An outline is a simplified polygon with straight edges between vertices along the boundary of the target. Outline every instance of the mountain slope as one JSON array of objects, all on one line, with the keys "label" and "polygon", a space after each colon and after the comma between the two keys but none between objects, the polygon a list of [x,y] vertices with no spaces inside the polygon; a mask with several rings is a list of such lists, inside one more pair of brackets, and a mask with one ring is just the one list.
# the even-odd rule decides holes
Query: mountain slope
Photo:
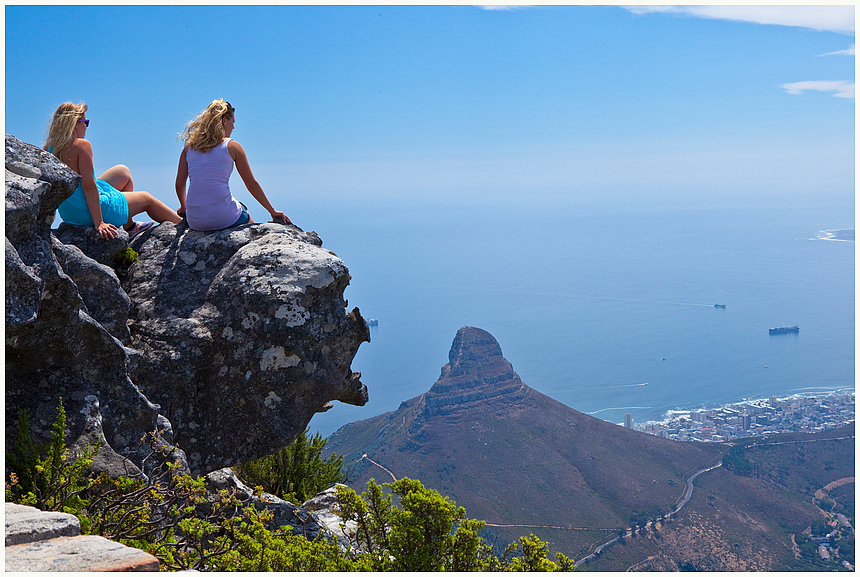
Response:
[{"label": "mountain slope", "polygon": [[[440,377],[427,393],[404,402],[398,410],[344,426],[328,438],[327,451],[343,454],[345,463],[351,468],[350,485],[360,492],[371,477],[380,482],[392,481],[391,476],[416,478],[465,507],[469,517],[486,520],[502,544],[531,531],[552,543],[553,548],[574,554],[630,525],[636,515],[654,515],[671,511],[682,496],[685,477],[719,460],[720,446],[675,442],[626,429],[580,413],[528,387],[520,380],[493,337],[484,330],[464,326],[456,336]],[[536,526],[505,528],[498,525]]]}]

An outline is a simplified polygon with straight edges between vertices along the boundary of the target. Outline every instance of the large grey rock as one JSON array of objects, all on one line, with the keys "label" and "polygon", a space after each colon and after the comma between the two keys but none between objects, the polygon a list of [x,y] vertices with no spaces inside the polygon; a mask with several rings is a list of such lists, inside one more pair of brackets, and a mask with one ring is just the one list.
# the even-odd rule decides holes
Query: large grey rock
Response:
[{"label": "large grey rock", "polygon": [[357,530],[357,523],[351,520],[344,522],[338,513],[340,509],[340,502],[337,496],[337,487],[346,485],[335,485],[319,493],[301,505],[301,508],[312,512],[318,523],[328,531],[335,536],[343,550],[347,550],[357,544],[355,537]]},{"label": "large grey rock", "polygon": [[120,303],[123,299],[122,289],[112,274],[75,249],[61,245],[52,237],[50,228],[57,206],[74,191],[80,177],[51,155],[8,135],[6,139],[6,257],[5,268],[6,322],[5,329],[6,361],[5,386],[6,440],[15,439],[19,411],[26,410],[38,442],[48,439],[61,397],[66,408],[68,437],[73,442],[84,433],[88,421],[85,399],[89,395],[101,400],[104,437],[114,450],[123,453],[132,451],[145,433],[156,428],[158,408],[142,395],[129,377],[129,367],[137,353],[125,347],[108,329],[91,315],[76,283],[66,272],[61,261],[88,287],[83,292],[93,306],[93,312],[123,336],[122,311],[113,316],[98,308],[103,303]]},{"label": "large grey rock", "polygon": [[[243,483],[230,468],[225,468],[211,472],[205,476],[205,484],[207,491],[207,500],[212,501],[216,499],[219,492],[225,491],[229,494],[235,494],[240,500],[261,510],[266,510],[272,514],[272,520],[268,526],[273,530],[282,531],[288,531],[295,535],[300,535],[312,540],[321,535],[328,539],[337,539],[345,549],[346,542],[341,537],[319,518],[316,509],[312,510],[304,505],[300,507],[269,493],[255,494],[253,490]],[[312,499],[307,502],[312,505],[317,502]],[[327,511],[323,510],[321,514],[326,515]]]},{"label": "large grey rock", "polygon": [[205,476],[205,486],[209,495],[214,495],[222,491],[237,494],[240,499],[244,501],[253,499],[254,495],[254,491],[240,480],[230,468],[226,467],[209,473]]},{"label": "large grey rock", "polygon": [[266,223],[207,233],[190,230],[187,226],[164,223],[138,236],[130,245],[141,254],[123,284],[133,303],[130,313],[131,346],[143,354],[132,379],[149,399],[161,406],[172,425],[175,442],[186,451],[192,472],[203,473],[268,455],[290,444],[304,429],[314,414],[327,409],[332,399],[359,406],[367,402],[367,390],[349,366],[361,342],[370,341],[369,328],[357,309],[347,314],[343,293],[350,279],[346,264],[322,246],[318,236],[291,225]]},{"label": "large grey rock", "polygon": [[[70,448],[75,454],[79,455],[98,446],[98,450],[93,456],[90,471],[96,474],[101,473],[106,473],[112,478],[123,477],[137,479],[143,478],[144,474],[132,460],[116,453],[104,435],[103,422],[98,398],[93,395],[86,395],[76,392],[71,399],[80,409],[79,413],[85,418],[85,423],[81,434],[70,443]],[[160,420],[158,425],[159,437],[164,442],[164,437],[170,438],[164,431],[169,425]],[[178,465],[183,469],[184,461],[184,455],[178,451],[173,460]],[[171,444],[168,439],[167,444]]]},{"label": "large grey rock", "polygon": [[130,301],[127,294],[121,289],[119,280],[113,269],[87,256],[77,246],[64,244],[54,237],[52,243],[54,253],[63,270],[75,284],[88,314],[97,321],[111,334],[124,343],[128,343],[130,336],[127,324]]},{"label": "large grey rock", "polygon": [[122,227],[118,227],[117,234],[113,239],[107,240],[102,239],[94,227],[81,227],[61,222],[53,232],[58,240],[64,245],[74,245],[90,258],[107,267],[114,267],[121,252],[128,248],[128,234]]},{"label": "large grey rock", "polygon": [[333,537],[325,526],[320,523],[318,519],[313,513],[294,504],[267,493],[263,493],[259,498],[254,499],[253,506],[258,509],[270,512],[273,517],[269,527],[280,532],[290,531],[294,535],[305,537],[310,540],[314,540],[321,536],[329,539]]}]

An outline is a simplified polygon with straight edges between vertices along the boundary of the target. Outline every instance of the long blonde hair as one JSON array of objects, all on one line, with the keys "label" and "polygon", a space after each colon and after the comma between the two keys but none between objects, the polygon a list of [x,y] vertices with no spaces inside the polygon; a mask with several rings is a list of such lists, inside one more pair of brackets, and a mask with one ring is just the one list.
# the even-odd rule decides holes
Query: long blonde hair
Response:
[{"label": "long blonde hair", "polygon": [[44,149],[47,150],[52,146],[53,148],[52,153],[58,157],[62,150],[70,143],[77,121],[84,117],[87,110],[87,103],[74,104],[70,102],[63,102],[56,110],[49,126]]},{"label": "long blonde hair", "polygon": [[225,116],[229,118],[233,116],[235,109],[227,102],[222,99],[217,99],[208,105],[195,119],[188,123],[180,137],[191,149],[204,153],[209,152],[221,143],[225,136],[221,120]]}]

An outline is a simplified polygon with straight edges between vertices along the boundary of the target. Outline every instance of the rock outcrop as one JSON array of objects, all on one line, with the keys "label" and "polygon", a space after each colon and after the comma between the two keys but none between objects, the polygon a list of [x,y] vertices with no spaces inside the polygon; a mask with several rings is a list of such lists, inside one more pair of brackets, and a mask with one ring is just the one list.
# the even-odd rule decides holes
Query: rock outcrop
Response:
[{"label": "rock outcrop", "polygon": [[148,231],[130,243],[140,253],[140,261],[132,267],[124,286],[133,303],[130,311],[131,347],[143,353],[131,376],[146,397],[160,406],[173,427],[174,441],[187,452],[192,471],[208,471],[238,464],[279,450],[297,437],[315,413],[327,409],[332,399],[359,406],[367,402],[367,390],[349,366],[361,342],[369,340],[369,329],[356,308],[347,315],[343,295],[350,278],[344,262],[325,249],[315,233],[304,233],[296,227],[270,223],[204,234],[167,223]]},{"label": "rock outcrop", "polygon": [[255,224],[213,233],[193,232],[183,224],[163,223],[136,237],[131,245],[140,255],[139,261],[116,276],[116,258],[129,244],[123,231],[111,243],[99,240],[94,230],[62,225],[56,232],[50,229],[57,206],[75,190],[80,177],[50,154],[6,134],[6,439],[13,439],[20,409],[28,410],[35,434],[47,437],[61,396],[66,410],[71,441],[101,440],[104,449],[97,460],[106,471],[129,466],[126,456],[140,464],[146,452],[136,452],[147,432],[157,431],[156,446],[175,449],[173,456],[192,474],[202,474],[275,452],[296,439],[315,413],[327,409],[333,400],[362,406],[367,400],[367,389],[349,366],[360,344],[369,340],[369,328],[357,309],[347,314],[343,293],[350,279],[346,264],[322,246],[319,236],[291,225]]},{"label": "rock outcrop", "polygon": [[449,353],[449,363],[442,368],[439,379],[424,396],[424,416],[431,416],[466,410],[473,404],[498,398],[502,399],[505,403],[515,403],[526,396],[528,389],[515,372],[511,364],[504,357],[500,346],[493,336],[481,329],[473,327],[463,327],[457,332]]}]

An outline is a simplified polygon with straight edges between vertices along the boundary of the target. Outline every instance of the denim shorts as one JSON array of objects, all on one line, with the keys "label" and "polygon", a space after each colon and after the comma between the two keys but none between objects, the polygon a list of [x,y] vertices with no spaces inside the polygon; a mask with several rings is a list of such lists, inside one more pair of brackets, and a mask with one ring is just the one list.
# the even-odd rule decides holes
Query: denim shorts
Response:
[{"label": "denim shorts", "polygon": [[243,208],[242,212],[236,222],[228,228],[236,227],[248,223],[250,220],[250,215],[245,204],[240,202]]}]

